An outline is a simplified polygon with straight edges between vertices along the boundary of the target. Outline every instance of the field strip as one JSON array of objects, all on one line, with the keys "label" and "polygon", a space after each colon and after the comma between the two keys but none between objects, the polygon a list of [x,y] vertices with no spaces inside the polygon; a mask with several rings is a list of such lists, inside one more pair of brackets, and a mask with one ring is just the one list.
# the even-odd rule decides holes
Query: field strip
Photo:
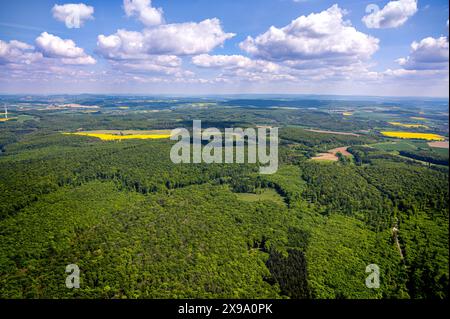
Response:
[{"label": "field strip", "polygon": [[318,133],[327,134],[344,135],[349,136],[353,136],[358,137],[361,135],[354,133],[344,132],[330,131],[320,130],[308,129],[304,129],[307,131]]},{"label": "field strip", "polygon": [[440,148],[449,149],[449,141],[436,141],[434,142],[429,142],[428,145],[433,148]]}]

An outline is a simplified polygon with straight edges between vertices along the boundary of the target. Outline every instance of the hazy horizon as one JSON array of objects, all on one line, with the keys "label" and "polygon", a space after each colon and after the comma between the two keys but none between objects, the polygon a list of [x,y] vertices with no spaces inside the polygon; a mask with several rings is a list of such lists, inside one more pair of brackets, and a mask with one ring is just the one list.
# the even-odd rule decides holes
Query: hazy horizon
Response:
[{"label": "hazy horizon", "polygon": [[358,101],[362,101],[364,99],[374,100],[378,99],[407,100],[425,100],[429,99],[449,102],[449,97],[431,96],[401,96],[365,95],[327,94],[313,94],[291,93],[234,93],[212,94],[200,94],[178,93],[97,93],[34,93],[30,92],[20,93],[4,93],[0,92],[0,97],[13,96],[35,96],[39,97],[66,96],[72,97],[81,96],[96,96],[137,97],[160,98],[158,97],[169,98],[179,97],[188,98],[214,98],[237,97],[245,97],[249,99],[262,97],[267,98],[291,98],[314,99],[318,98],[323,99],[344,99],[350,99]]}]

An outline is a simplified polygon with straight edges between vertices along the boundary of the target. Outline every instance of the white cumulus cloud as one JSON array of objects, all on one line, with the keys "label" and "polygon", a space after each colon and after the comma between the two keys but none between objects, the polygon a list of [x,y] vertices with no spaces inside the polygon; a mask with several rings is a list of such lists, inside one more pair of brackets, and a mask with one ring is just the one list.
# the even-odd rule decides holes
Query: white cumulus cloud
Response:
[{"label": "white cumulus cloud", "polygon": [[361,19],[368,28],[396,28],[402,25],[411,17],[417,12],[417,0],[399,0],[397,1],[391,1],[382,9],[380,11],[376,5],[369,5],[367,11],[372,12]]},{"label": "white cumulus cloud", "polygon": [[449,61],[449,42],[447,37],[440,37],[438,38],[428,37],[418,42],[414,41],[411,45],[411,54],[407,57],[398,59],[397,61],[405,70],[447,70]]},{"label": "white cumulus cloud", "polygon": [[94,64],[96,63],[95,59],[85,53],[83,49],[76,46],[75,42],[69,39],[65,40],[53,35],[46,32],[43,32],[36,40],[36,46],[41,53],[46,57],[51,58],[61,58],[64,64]]},{"label": "white cumulus cloud", "polygon": [[328,9],[319,13],[313,13],[307,16],[300,16],[285,27],[279,28],[273,26],[266,32],[254,38],[249,37],[240,44],[241,49],[259,59],[289,63],[291,67],[304,68],[311,68],[333,66],[343,66],[369,59],[373,53],[377,51],[379,40],[371,36],[358,31],[349,22],[344,20],[345,11],[336,4]]},{"label": "white cumulus cloud", "polygon": [[157,26],[150,29],[145,29],[141,32],[123,30],[119,30],[114,34],[109,36],[99,35],[97,43],[99,52],[104,56],[111,59],[119,59],[142,58],[148,55],[193,55],[207,53],[221,45],[228,39],[232,38],[235,34],[223,32],[219,19],[208,19],[198,23],[191,22],[187,23],[171,24]]},{"label": "white cumulus cloud", "polygon": [[97,38],[97,53],[108,60],[113,68],[119,72],[136,76],[159,75],[176,79],[183,78],[191,79],[194,74],[190,71],[182,69],[183,56],[190,56],[208,53],[224,43],[228,39],[233,38],[235,34],[223,32],[220,20],[216,18],[204,20],[200,22],[193,22],[165,24],[163,17],[163,9],[152,7],[152,0],[123,0],[123,7],[127,16],[138,18],[146,27],[140,31],[130,31],[120,28],[116,33],[109,35],[100,34]]},{"label": "white cumulus cloud", "polygon": [[82,68],[83,66],[90,65],[96,62],[92,57],[84,53],[82,49],[76,47],[73,41],[61,39],[44,32],[36,40],[36,47],[20,41],[14,40],[7,42],[0,40],[0,78],[8,79],[8,81],[18,81],[24,83],[41,83],[52,80],[60,82],[72,83],[78,81],[90,81],[93,77],[91,71]]},{"label": "white cumulus cloud", "polygon": [[160,8],[153,8],[152,5],[151,0],[124,0],[123,4],[125,12],[128,17],[132,17],[134,16],[138,18],[144,25],[149,26],[153,26],[161,24],[164,22],[163,15],[163,10]]},{"label": "white cumulus cloud", "polygon": [[54,18],[59,21],[64,22],[67,28],[80,28],[84,24],[86,20],[93,19],[94,9],[92,6],[88,6],[82,3],[76,4],[67,4],[61,5],[55,4],[52,9],[52,13]]},{"label": "white cumulus cloud", "polygon": [[42,58],[42,54],[35,52],[34,47],[25,43],[16,40],[12,40],[7,42],[0,40],[0,65],[5,64],[30,64]]}]

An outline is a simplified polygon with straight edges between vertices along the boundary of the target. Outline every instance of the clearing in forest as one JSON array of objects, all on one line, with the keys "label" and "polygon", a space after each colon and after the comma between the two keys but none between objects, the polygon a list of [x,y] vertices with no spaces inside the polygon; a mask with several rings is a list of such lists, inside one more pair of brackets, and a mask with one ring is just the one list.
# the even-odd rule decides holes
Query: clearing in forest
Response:
[{"label": "clearing in forest", "polygon": [[264,189],[258,190],[258,193],[235,193],[235,194],[238,198],[240,200],[247,202],[255,202],[268,200],[280,204],[285,205],[285,203],[283,197],[279,195],[276,191],[276,190],[269,188]]},{"label": "clearing in forest", "polygon": [[347,157],[352,156],[352,154],[348,152],[348,147],[340,147],[328,151],[327,153],[320,153],[315,157],[312,158],[312,160],[319,160],[338,161],[339,159],[336,153],[341,153],[342,155]]}]

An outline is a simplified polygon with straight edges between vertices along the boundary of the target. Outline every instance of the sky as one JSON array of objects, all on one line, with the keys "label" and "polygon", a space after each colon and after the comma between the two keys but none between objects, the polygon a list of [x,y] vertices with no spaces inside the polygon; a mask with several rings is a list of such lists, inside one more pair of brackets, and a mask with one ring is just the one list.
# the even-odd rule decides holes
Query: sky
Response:
[{"label": "sky", "polygon": [[0,0],[0,94],[72,94],[87,93],[110,94],[179,94],[192,95],[215,94],[310,94],[449,97],[449,56],[448,23],[449,9],[447,0],[349,0],[343,1],[311,0],[78,0],[84,2],[69,2],[54,0]]}]

